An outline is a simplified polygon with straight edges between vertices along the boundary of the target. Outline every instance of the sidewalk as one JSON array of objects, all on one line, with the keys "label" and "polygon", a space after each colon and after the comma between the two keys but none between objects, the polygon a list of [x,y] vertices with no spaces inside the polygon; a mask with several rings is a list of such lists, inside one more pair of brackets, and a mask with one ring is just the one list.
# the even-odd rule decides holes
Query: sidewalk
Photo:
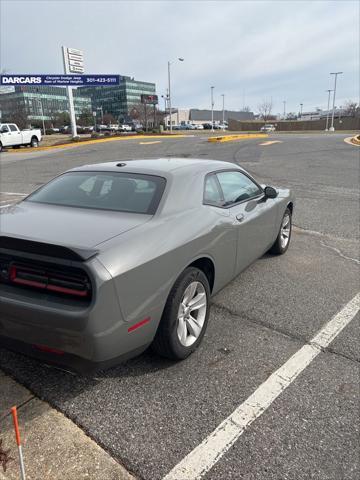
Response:
[{"label": "sidewalk", "polygon": [[10,449],[9,456],[15,459],[7,463],[7,469],[5,474],[0,462],[0,480],[18,480],[20,476],[17,449],[10,410],[15,404],[18,408],[19,425],[23,448],[24,460],[27,480],[136,480],[130,474],[71,421],[46,403],[38,399],[28,390],[0,371],[0,436],[3,451]]}]

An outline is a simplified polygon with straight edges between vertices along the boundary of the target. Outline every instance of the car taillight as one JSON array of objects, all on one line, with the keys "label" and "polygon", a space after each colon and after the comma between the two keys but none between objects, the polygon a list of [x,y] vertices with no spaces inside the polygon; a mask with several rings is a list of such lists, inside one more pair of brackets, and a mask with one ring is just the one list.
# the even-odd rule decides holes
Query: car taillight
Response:
[{"label": "car taillight", "polygon": [[60,272],[45,268],[14,263],[10,265],[9,274],[9,279],[10,283],[59,293],[67,295],[86,298],[90,296],[91,289],[89,280],[85,274],[83,275],[75,273]]}]

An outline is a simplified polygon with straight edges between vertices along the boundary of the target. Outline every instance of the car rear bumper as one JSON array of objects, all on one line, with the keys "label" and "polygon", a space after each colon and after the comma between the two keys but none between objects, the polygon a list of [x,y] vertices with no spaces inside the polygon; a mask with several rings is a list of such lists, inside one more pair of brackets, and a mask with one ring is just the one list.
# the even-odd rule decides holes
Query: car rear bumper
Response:
[{"label": "car rear bumper", "polygon": [[133,350],[128,351],[110,359],[104,360],[90,360],[71,353],[57,351],[56,352],[43,348],[45,346],[38,346],[0,335],[0,347],[12,351],[31,357],[44,363],[60,369],[83,375],[88,375],[101,370],[105,370],[136,356],[141,354],[150,344],[146,344]]},{"label": "car rear bumper", "polygon": [[133,330],[131,325],[141,322],[143,318],[136,319],[132,322],[125,321],[120,308],[119,302],[112,277],[102,265],[94,260],[91,272],[93,287],[93,297],[90,303],[85,305],[78,302],[69,303],[37,292],[0,284],[0,344],[5,347],[67,369],[84,372],[103,369],[134,356],[146,349],[154,335],[153,321],[149,321],[140,328]]}]

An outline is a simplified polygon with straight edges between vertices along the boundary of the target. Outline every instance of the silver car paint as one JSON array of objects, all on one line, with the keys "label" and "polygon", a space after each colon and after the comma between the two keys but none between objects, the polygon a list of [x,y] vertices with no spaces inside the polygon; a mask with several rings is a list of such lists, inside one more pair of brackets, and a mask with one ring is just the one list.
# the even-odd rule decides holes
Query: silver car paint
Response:
[{"label": "silver car paint", "polygon": [[[166,159],[132,161],[119,168],[115,163],[79,167],[73,170],[105,171],[109,170],[158,175],[166,178],[167,185],[155,216],[41,205],[25,201],[4,211],[0,218],[0,233],[4,235],[79,248],[92,247],[98,251],[97,256],[81,264],[92,278],[95,292],[91,305],[82,310],[67,307],[28,292],[13,292],[0,285],[0,334],[30,343],[37,343],[60,349],[96,363],[103,362],[134,351],[139,352],[150,344],[155,334],[169,293],[177,277],[189,265],[200,258],[210,258],[216,271],[212,293],[216,293],[242,270],[268,250],[277,236],[284,211],[293,198],[289,190],[281,190],[275,199],[260,198],[241,203],[231,208],[220,208],[203,204],[203,188],[205,175],[212,171],[242,169],[233,163],[172,158]],[[145,325],[131,333],[127,327],[145,318],[152,319]],[[240,222],[236,217],[239,213],[245,216]]]}]

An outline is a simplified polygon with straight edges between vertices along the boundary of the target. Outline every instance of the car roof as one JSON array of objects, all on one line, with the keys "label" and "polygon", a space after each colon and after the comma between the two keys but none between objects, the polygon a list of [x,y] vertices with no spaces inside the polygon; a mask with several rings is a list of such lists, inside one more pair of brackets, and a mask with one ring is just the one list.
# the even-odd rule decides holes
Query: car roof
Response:
[{"label": "car roof", "polygon": [[178,173],[186,173],[186,171],[201,171],[205,173],[217,170],[232,168],[241,169],[239,166],[230,162],[214,160],[209,160],[190,158],[168,157],[169,158],[146,159],[140,159],[125,161],[110,162],[86,165],[75,168],[69,171],[102,171],[125,172],[138,173],[163,176],[171,175],[180,170],[182,171]]}]

